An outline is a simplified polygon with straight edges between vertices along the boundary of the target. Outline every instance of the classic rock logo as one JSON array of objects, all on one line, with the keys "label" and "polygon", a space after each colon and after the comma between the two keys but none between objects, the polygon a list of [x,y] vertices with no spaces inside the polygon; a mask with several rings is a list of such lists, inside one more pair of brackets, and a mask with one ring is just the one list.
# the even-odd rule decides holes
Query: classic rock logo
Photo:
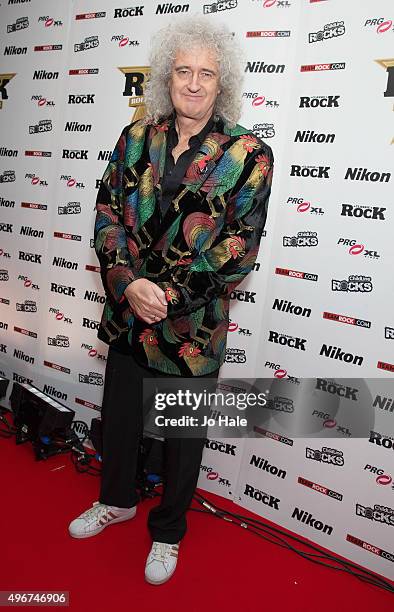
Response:
[{"label": "classic rock logo", "polygon": [[371,321],[364,320],[351,316],[334,313],[324,311],[322,314],[323,318],[341,323],[353,325],[359,327],[367,328],[371,328]]},{"label": "classic rock logo", "polygon": [[245,482],[245,488],[243,492],[244,495],[250,497],[255,500],[260,502],[276,510],[279,510],[280,499],[270,494],[258,489],[251,485]]},{"label": "classic rock logo", "polygon": [[373,507],[369,506],[365,506],[357,502],[356,507],[356,515],[370,520],[375,521],[388,526],[394,527],[394,509],[376,503]]},{"label": "classic rock logo", "polygon": [[330,166],[303,166],[296,164],[291,164],[290,176],[302,177],[305,178],[321,178],[328,179],[330,178],[329,174]]},{"label": "classic rock logo", "polygon": [[382,447],[388,450],[394,450],[394,439],[387,434],[383,434],[379,432],[373,431],[371,429],[370,434],[369,442],[379,447]]},{"label": "classic rock logo", "polygon": [[321,378],[316,378],[316,385],[314,389],[322,391],[331,395],[337,395],[344,398],[349,399],[353,401],[358,401],[358,395],[359,389],[345,385],[340,384],[334,381]]},{"label": "classic rock logo", "polygon": [[232,445],[232,444],[209,439],[205,439],[205,447],[211,450],[220,452],[220,453],[229,455],[234,456],[236,455],[236,445]]},{"label": "classic rock logo", "polygon": [[345,34],[345,26],[343,21],[339,21],[324,25],[323,29],[316,32],[309,33],[308,38],[309,43],[319,42],[327,40],[341,36]]},{"label": "classic rock logo", "polygon": [[329,447],[323,447],[320,449],[314,449],[306,446],[306,458],[312,460],[322,463],[339,467],[343,467],[345,462],[344,457],[343,451]]},{"label": "classic rock logo", "polygon": [[133,67],[121,67],[117,68],[125,75],[125,83],[123,92],[123,96],[129,96],[129,106],[134,108],[134,113],[131,119],[132,122],[142,118],[145,114],[144,93],[145,88],[150,72],[150,67],[146,66],[141,66],[137,67]]},{"label": "classic rock logo", "polygon": [[343,496],[342,494],[330,489],[329,488],[309,480],[303,477],[299,476],[297,482],[313,490],[323,494],[329,497],[338,501],[343,501]]},{"label": "classic rock logo", "polygon": [[362,255],[367,258],[372,259],[378,259],[381,257],[376,250],[367,249],[364,245],[360,243],[355,240],[342,237],[338,239],[337,244],[343,246],[348,247],[348,253],[351,255]]},{"label": "classic rock logo", "polygon": [[283,236],[283,247],[313,247],[318,245],[318,239],[317,232],[309,231],[299,231],[296,236]]},{"label": "classic rock logo", "polygon": [[345,279],[341,280],[336,279],[332,279],[331,286],[332,291],[358,292],[363,293],[367,293],[372,292],[373,288],[372,278],[368,276],[360,275],[349,275],[348,280]]},{"label": "classic rock logo", "polygon": [[360,218],[376,220],[385,220],[385,214],[384,214],[387,209],[384,207],[372,206],[364,205],[342,204],[341,207],[341,216],[345,216],[355,218]]},{"label": "classic rock logo", "polygon": [[308,96],[301,96],[300,101],[299,108],[338,108],[340,95],[329,95],[327,96],[316,96],[312,97]]},{"label": "classic rock logo", "polygon": [[6,87],[11,80],[12,78],[16,76],[16,73],[1,73],[0,76],[0,109],[4,108],[3,107],[4,100],[8,100],[8,95]]},{"label": "classic rock logo", "polygon": [[246,303],[255,303],[255,300],[256,292],[249,291],[245,290],[236,290],[238,289],[234,290],[230,293],[230,298],[231,300],[235,300]]},{"label": "classic rock logo", "polygon": [[283,346],[287,346],[302,351],[306,351],[305,345],[307,340],[303,338],[295,337],[284,334],[273,330],[269,330],[268,341]]}]

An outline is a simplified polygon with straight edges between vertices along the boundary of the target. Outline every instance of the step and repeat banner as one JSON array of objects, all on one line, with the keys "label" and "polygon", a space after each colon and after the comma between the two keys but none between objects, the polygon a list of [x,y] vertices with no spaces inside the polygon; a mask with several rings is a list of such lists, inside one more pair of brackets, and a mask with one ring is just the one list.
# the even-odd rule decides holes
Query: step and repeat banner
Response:
[{"label": "step and repeat banner", "polygon": [[[394,329],[392,272],[394,249],[391,234],[393,188],[394,18],[391,0],[368,3],[334,0],[237,0],[180,2],[77,0],[67,3],[44,0],[3,0],[1,7],[0,100],[0,374],[14,381],[29,382],[69,407],[87,424],[100,412],[107,348],[96,337],[104,296],[92,241],[96,198],[100,180],[122,128],[143,113],[144,89],[149,73],[149,40],[158,28],[192,14],[227,23],[244,49],[243,113],[241,123],[271,145],[276,159],[268,219],[258,259],[248,278],[231,293],[231,319],[222,379],[236,380],[240,390],[244,380],[264,378],[285,380],[296,389],[305,377],[316,377],[319,392],[336,398],[364,396],[375,410],[394,420]],[[326,412],[317,393],[306,431],[287,419],[285,432],[281,413],[292,414],[288,402],[272,402],[272,416],[250,439],[207,439],[199,484],[388,578],[394,577],[394,441],[389,424],[377,427],[370,414],[363,422],[369,424],[368,436],[360,436],[356,425],[346,421],[346,411]],[[353,387],[340,382],[353,378]]]}]

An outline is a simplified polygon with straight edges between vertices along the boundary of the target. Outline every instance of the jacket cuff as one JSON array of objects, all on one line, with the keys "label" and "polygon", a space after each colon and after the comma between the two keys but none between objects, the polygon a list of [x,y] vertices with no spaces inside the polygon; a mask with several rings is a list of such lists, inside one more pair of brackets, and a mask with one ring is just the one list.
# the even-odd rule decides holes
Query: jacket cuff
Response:
[{"label": "jacket cuff", "polygon": [[135,274],[129,268],[125,266],[117,265],[107,270],[107,285],[110,292],[113,298],[116,302],[120,302],[122,298],[125,299],[124,292],[127,286],[137,278]]}]

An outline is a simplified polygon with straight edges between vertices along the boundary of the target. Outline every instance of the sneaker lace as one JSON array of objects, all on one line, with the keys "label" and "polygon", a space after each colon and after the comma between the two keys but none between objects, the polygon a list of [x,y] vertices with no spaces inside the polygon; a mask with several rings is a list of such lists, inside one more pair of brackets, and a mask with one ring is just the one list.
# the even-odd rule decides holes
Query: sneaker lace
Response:
[{"label": "sneaker lace", "polygon": [[152,555],[153,559],[164,563],[167,559],[172,547],[169,545],[165,543],[159,542],[154,542],[153,544],[152,551]]},{"label": "sneaker lace", "polygon": [[104,504],[96,503],[98,504],[95,503],[92,508],[88,509],[84,514],[84,518],[87,520],[94,518],[98,521],[99,520],[108,512],[108,506]]}]

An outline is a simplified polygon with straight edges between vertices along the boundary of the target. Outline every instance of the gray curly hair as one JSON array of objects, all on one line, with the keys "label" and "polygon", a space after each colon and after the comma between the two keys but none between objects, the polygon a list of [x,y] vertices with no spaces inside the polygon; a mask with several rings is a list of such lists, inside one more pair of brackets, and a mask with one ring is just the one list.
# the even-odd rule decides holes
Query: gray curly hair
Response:
[{"label": "gray curly hair", "polygon": [[198,16],[176,21],[158,31],[153,37],[150,57],[151,73],[145,88],[146,121],[155,123],[171,114],[173,107],[169,92],[169,82],[171,75],[173,63],[177,52],[199,47],[207,48],[214,52],[219,66],[219,81],[221,93],[217,97],[214,110],[215,114],[220,116],[230,127],[234,127],[241,115],[241,86],[243,78],[240,63],[242,53],[239,45],[233,35],[224,24],[217,25],[206,18]]}]

